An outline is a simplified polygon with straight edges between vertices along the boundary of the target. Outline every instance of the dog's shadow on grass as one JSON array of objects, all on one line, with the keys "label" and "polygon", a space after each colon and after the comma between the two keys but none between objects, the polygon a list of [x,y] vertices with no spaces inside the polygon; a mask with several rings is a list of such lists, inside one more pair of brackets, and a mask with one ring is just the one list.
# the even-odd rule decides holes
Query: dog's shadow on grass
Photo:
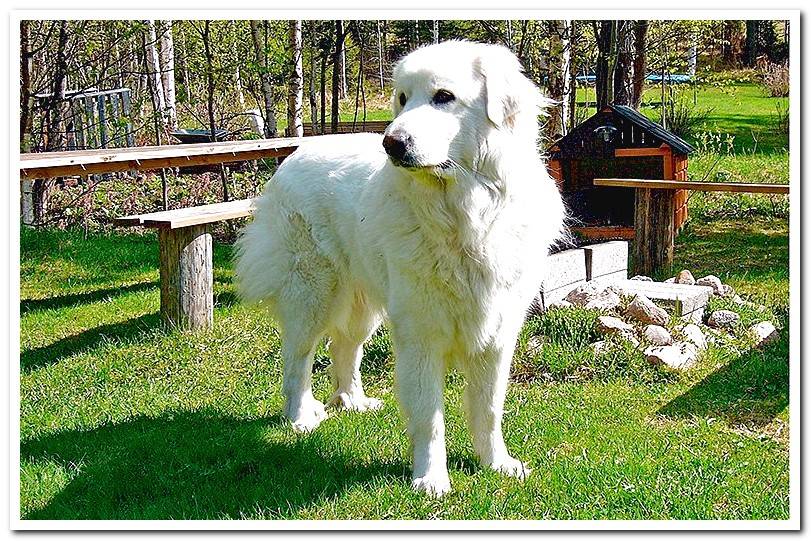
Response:
[{"label": "dog's shadow on grass", "polygon": [[743,424],[755,427],[765,426],[789,405],[789,356],[788,333],[784,332],[780,339],[761,350],[751,350],[713,372],[688,390],[661,407],[657,413],[669,417],[715,417],[733,425]]},{"label": "dog's shadow on grass", "polygon": [[294,518],[298,510],[340,494],[355,485],[367,485],[377,479],[398,479],[407,484],[408,465],[399,462],[365,464],[341,452],[340,446],[328,441],[319,431],[305,435],[294,435],[281,416],[247,419],[231,417],[210,411],[168,413],[158,418],[142,417],[123,423],[87,431],[68,431],[24,442],[20,448],[22,462],[53,462],[77,471],[74,478],[42,507],[27,514],[23,519],[237,519],[259,514],[262,518]]}]

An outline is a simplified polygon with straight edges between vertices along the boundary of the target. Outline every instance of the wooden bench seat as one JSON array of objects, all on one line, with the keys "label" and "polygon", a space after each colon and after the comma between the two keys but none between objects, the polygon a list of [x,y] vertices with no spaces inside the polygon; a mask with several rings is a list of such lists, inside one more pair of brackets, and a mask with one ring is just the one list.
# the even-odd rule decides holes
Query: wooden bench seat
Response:
[{"label": "wooden bench seat", "polygon": [[158,229],[160,257],[161,317],[166,323],[187,329],[209,328],[213,323],[213,241],[210,229],[210,224],[230,219],[252,216],[255,206],[254,198],[221,203],[121,217],[113,221],[115,225],[124,227],[139,226]]}]

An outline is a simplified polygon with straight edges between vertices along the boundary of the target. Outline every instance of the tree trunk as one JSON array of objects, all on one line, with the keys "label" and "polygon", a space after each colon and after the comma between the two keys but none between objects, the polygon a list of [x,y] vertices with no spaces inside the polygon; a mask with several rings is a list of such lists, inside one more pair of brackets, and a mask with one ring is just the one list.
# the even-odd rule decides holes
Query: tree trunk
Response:
[{"label": "tree trunk", "polygon": [[324,50],[322,53],[320,65],[320,128],[319,133],[324,134],[326,130],[326,87],[327,69],[328,51]]},{"label": "tree trunk", "polygon": [[302,20],[290,20],[288,33],[290,54],[289,65],[288,88],[287,135],[293,137],[303,137],[303,67]]},{"label": "tree trunk", "polygon": [[318,21],[311,21],[309,32],[310,66],[308,92],[311,114],[311,122],[312,132],[314,135],[318,133],[318,110],[315,85],[316,81],[316,41],[315,39]]},{"label": "tree trunk", "polygon": [[[210,140],[213,142],[217,141],[217,137],[214,105],[215,87],[213,60],[213,54],[211,48],[211,41],[210,20],[205,20],[204,25],[203,40],[206,63],[207,87],[208,92],[207,101],[208,116],[210,128]],[[229,187],[224,165],[220,163],[220,173],[223,191],[223,201],[230,201]]]},{"label": "tree trunk", "polygon": [[161,113],[162,119],[165,123],[165,114],[166,110],[165,97],[161,75],[161,69],[159,55],[157,49],[157,43],[158,39],[154,20],[147,20],[148,33],[146,47],[146,52],[149,68],[149,72],[148,77],[151,78],[153,86],[156,90],[155,95],[155,109]]},{"label": "tree trunk", "polygon": [[760,24],[760,22],[756,20],[746,20],[746,32],[744,54],[744,62],[747,67],[754,67],[758,54],[758,39]]},{"label": "tree trunk", "polygon": [[172,21],[163,21],[160,36],[160,66],[161,80],[163,88],[166,116],[168,123],[170,129],[175,130],[178,128],[176,105],[175,80],[175,59],[172,28]]},{"label": "tree trunk", "polygon": [[345,38],[346,30],[343,24],[343,21],[340,21],[342,28],[342,38],[340,44],[339,66],[340,84],[339,86],[340,90],[340,99],[345,99],[348,95],[348,88],[346,70],[346,53]]},{"label": "tree trunk", "polygon": [[31,47],[30,34],[30,21],[26,20],[21,20],[20,25],[20,61],[21,65],[20,76],[20,152],[30,152],[31,139],[30,134],[32,122],[32,118],[31,114],[33,106],[32,91],[32,85],[33,55]]},{"label": "tree trunk", "polygon": [[551,108],[544,130],[546,138],[551,141],[559,139],[564,133],[563,125],[564,113],[564,88],[566,81],[563,64],[564,50],[564,37],[565,29],[564,22],[559,20],[547,21],[549,37],[549,51],[547,59],[547,90],[549,97],[556,103]]},{"label": "tree trunk", "polygon": [[333,54],[332,92],[331,115],[331,133],[337,133],[339,118],[340,82],[341,64],[341,54],[343,49],[344,37],[343,21],[339,20],[335,20],[335,36]]},{"label": "tree trunk", "polygon": [[384,77],[384,70],[383,66],[384,62],[383,39],[381,28],[381,21],[377,19],[376,24],[377,37],[378,53],[378,74],[380,90],[381,96],[385,90]]},{"label": "tree trunk", "polygon": [[633,64],[633,22],[628,20],[616,21],[616,38],[617,48],[616,61],[613,75],[614,79],[613,90],[613,103],[619,105],[631,105],[632,91],[631,85]]},{"label": "tree trunk", "polygon": [[259,76],[264,104],[264,122],[265,138],[272,138],[277,136],[277,128],[275,116],[275,106],[273,96],[273,91],[268,66],[267,54],[262,44],[258,20],[250,20],[250,26],[253,46],[256,64],[260,67],[260,72]]},{"label": "tree trunk", "polygon": [[643,95],[647,68],[646,63],[647,57],[646,52],[648,24],[648,20],[637,20],[634,25],[634,47],[633,70],[633,78],[631,104],[633,108],[638,110],[640,108]]},{"label": "tree trunk", "polygon": [[567,133],[575,127],[576,118],[577,96],[577,65],[575,60],[578,52],[576,46],[577,42],[578,20],[569,20],[569,48],[568,56],[569,64],[568,73],[569,77],[568,94],[569,105],[567,121]]},{"label": "tree trunk", "polygon": [[433,27],[432,31],[433,43],[438,45],[439,41],[439,21],[437,20],[433,20]]},{"label": "tree trunk", "polygon": [[611,21],[606,20],[593,23],[595,26],[595,33],[598,51],[596,61],[595,80],[597,109],[599,110],[606,106],[613,95],[613,76],[611,68],[615,60],[615,31],[616,21]]}]

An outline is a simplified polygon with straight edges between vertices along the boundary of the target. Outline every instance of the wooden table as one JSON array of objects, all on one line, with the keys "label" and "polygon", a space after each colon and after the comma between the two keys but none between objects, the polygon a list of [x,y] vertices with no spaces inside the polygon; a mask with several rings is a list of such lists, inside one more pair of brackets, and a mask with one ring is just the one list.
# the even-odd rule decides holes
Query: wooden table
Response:
[{"label": "wooden table", "polygon": [[753,193],[770,194],[789,194],[789,185],[738,183],[726,183],[640,179],[596,178],[593,182],[595,186],[603,186],[635,188],[635,205],[633,253],[634,273],[645,275],[651,275],[662,269],[668,269],[672,266],[675,237],[674,211],[675,211],[675,190],[685,190],[715,192]]}]

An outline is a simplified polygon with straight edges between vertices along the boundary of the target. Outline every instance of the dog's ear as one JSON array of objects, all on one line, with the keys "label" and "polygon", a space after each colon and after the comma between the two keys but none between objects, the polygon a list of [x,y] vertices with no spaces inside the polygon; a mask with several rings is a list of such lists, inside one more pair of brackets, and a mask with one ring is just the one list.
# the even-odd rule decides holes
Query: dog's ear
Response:
[{"label": "dog's ear", "polygon": [[505,128],[512,130],[532,128],[537,131],[538,123],[538,116],[546,115],[546,110],[552,103],[524,74],[519,59],[508,49],[501,46],[488,45],[483,47],[477,63],[477,68],[484,81],[484,88],[487,116],[498,129]]}]

